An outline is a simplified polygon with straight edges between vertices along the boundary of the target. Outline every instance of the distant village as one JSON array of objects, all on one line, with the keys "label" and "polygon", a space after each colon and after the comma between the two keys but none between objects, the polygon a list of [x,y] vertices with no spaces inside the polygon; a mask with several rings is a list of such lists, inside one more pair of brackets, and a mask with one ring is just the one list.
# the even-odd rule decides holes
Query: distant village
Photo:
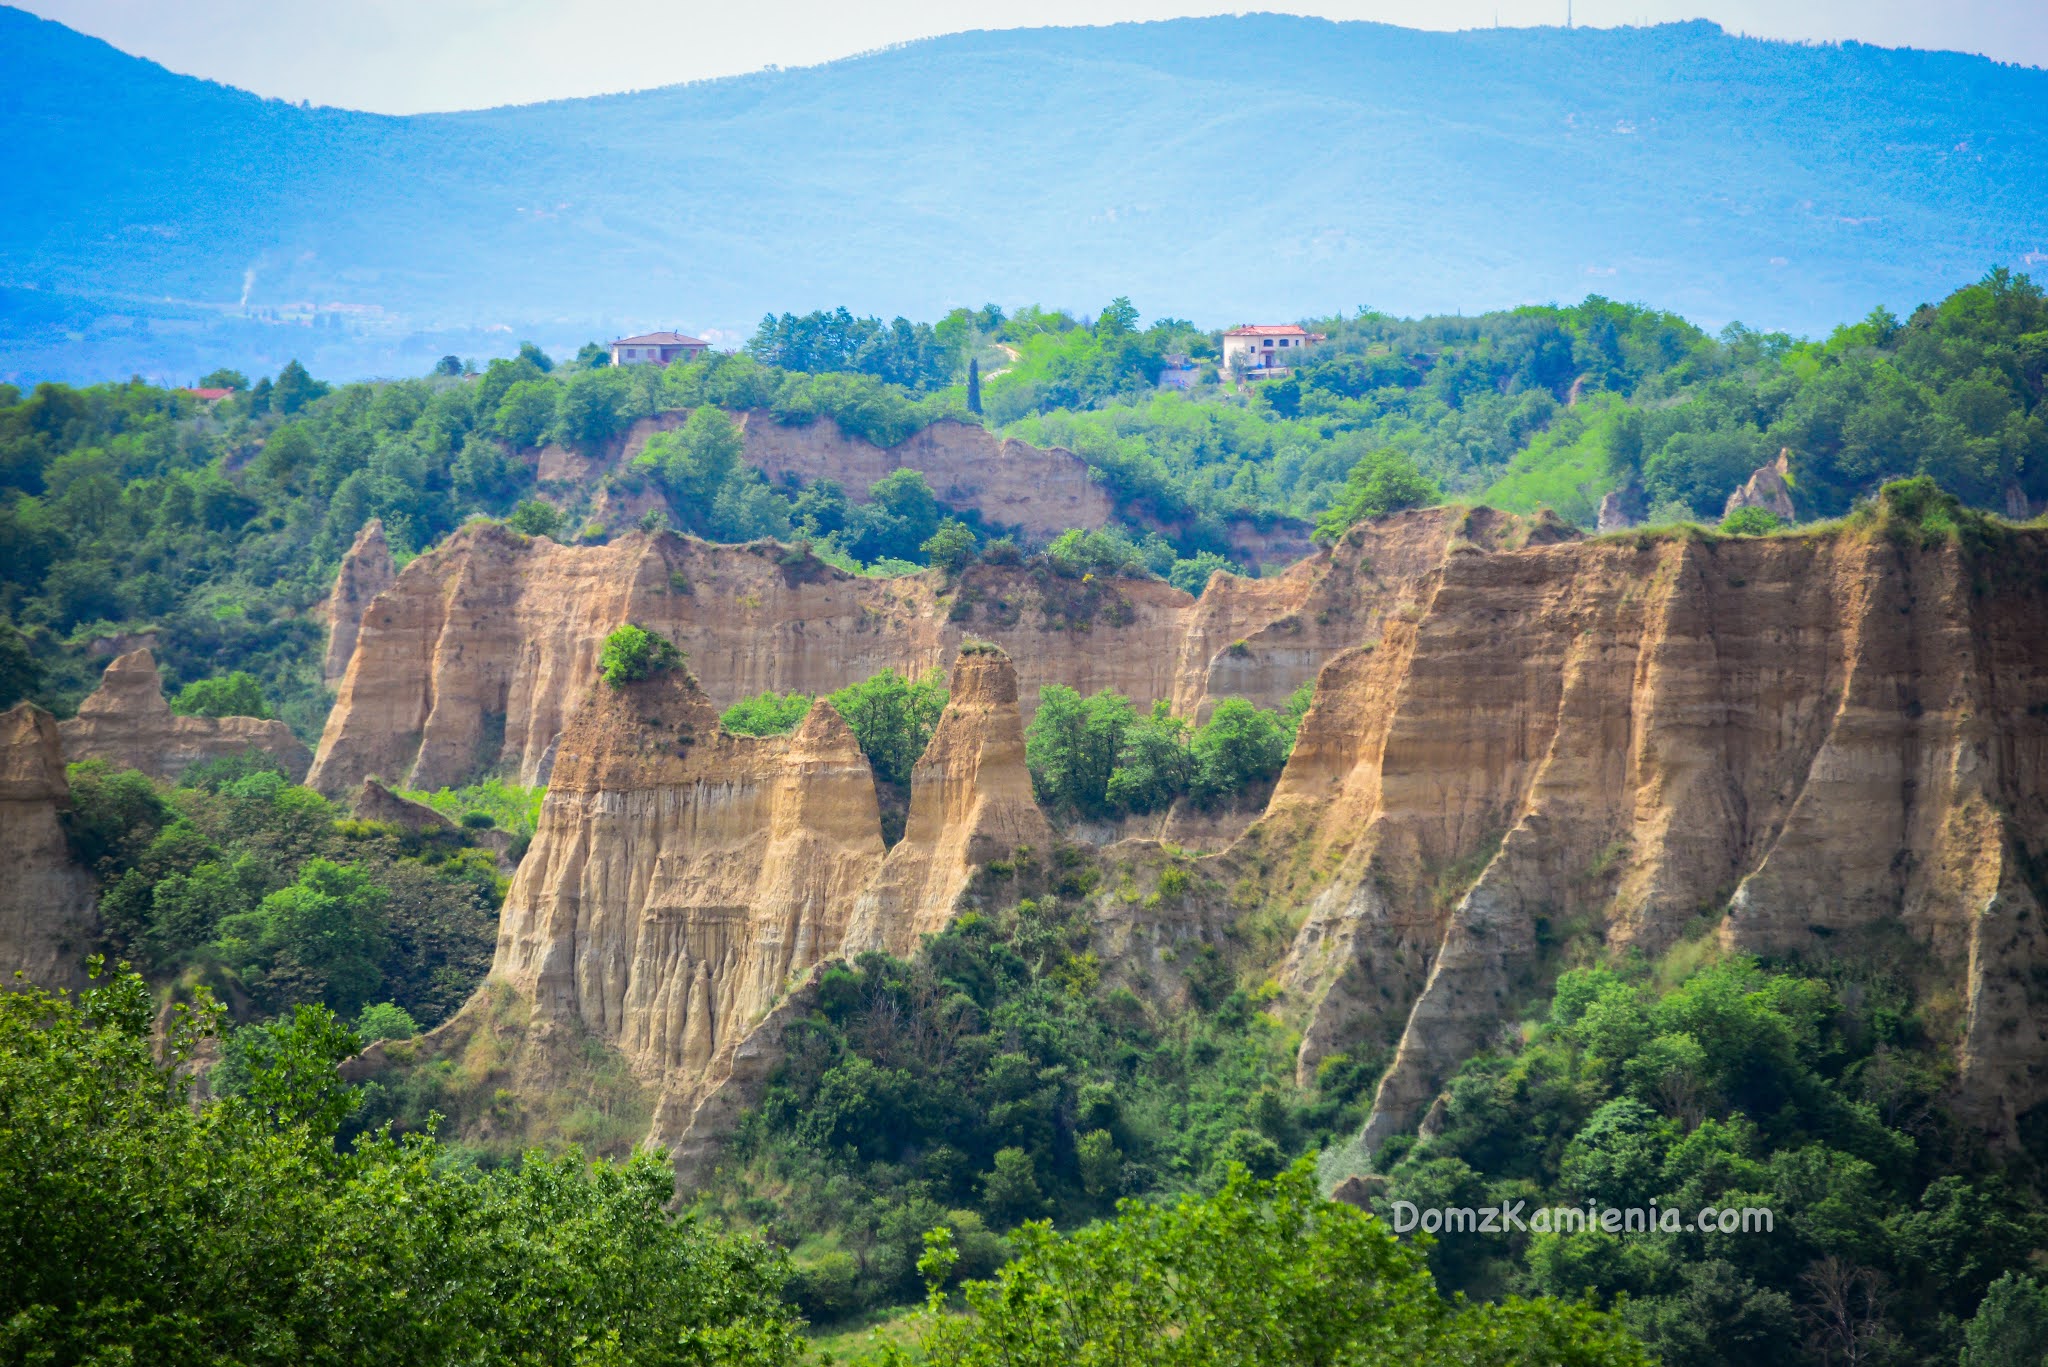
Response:
[{"label": "distant village", "polygon": [[[1313,333],[1296,324],[1263,324],[1237,327],[1223,334],[1220,375],[1239,382],[1284,376],[1301,360],[1305,351],[1326,340],[1326,334]],[[661,331],[616,339],[609,345],[612,365],[665,365],[675,360],[690,361],[711,349],[708,341],[672,331]],[[1200,366],[1187,354],[1168,354],[1158,384],[1163,389],[1190,390],[1199,382]]]}]

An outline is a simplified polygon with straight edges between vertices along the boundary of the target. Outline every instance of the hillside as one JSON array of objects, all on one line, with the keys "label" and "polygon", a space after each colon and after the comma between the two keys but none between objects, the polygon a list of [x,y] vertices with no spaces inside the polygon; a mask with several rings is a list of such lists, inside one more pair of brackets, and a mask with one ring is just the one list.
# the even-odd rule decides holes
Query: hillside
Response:
[{"label": "hillside", "polygon": [[173,74],[17,10],[0,10],[0,133],[14,150],[0,252],[0,377],[91,379],[138,370],[187,378],[224,361],[269,371],[294,354],[328,376],[417,373],[441,353],[490,354],[527,335],[555,347],[650,324],[742,335],[764,311],[835,301],[919,317],[987,299],[1021,303],[1059,281],[1057,304],[1088,306],[1117,295],[1213,325],[1373,306],[1413,314],[1603,293],[1722,322],[1815,332],[1882,302],[1902,312],[2002,260],[2022,267],[2048,244],[2048,74],[1965,56],[1740,40],[1704,23],[1617,30],[1507,30],[1446,34],[1272,16],[950,36],[821,66],[550,105],[402,118],[296,107]]},{"label": "hillside", "polygon": [[[1551,1225],[1419,1246],[1438,1286],[1501,1310],[1510,1295],[1593,1299],[1670,1365],[1825,1364],[1846,1341],[1930,1367],[1981,1341],[2034,1345],[2048,1069],[2041,918],[2048,833],[2048,665],[2039,636],[2048,542],[1909,480],[1842,520],[1759,537],[1680,528],[1595,537],[1481,508],[1428,508],[1365,521],[1277,579],[1215,578],[1197,601],[1152,580],[1062,580],[1039,561],[876,580],[761,544],[721,547],[663,532],[574,547],[477,525],[390,575],[366,572],[386,543],[366,534],[344,578],[387,588],[333,604],[355,647],[309,789],[224,748],[250,721],[169,716],[146,652],[121,657],[73,724],[21,703],[0,730],[6,821],[31,856],[0,898],[0,953],[60,980],[89,946],[116,949],[179,1001],[206,983],[235,1009],[209,1085],[248,1098],[277,1049],[355,1055],[320,1135],[395,1125],[419,1155],[502,1175],[526,1147],[669,1148],[685,1200],[792,1261],[768,1289],[826,1326],[915,1298],[924,1230],[947,1230],[960,1278],[1028,1264],[1040,1215],[1076,1239],[1121,1196],[1214,1200],[1318,1151],[1323,1189],[1354,1205],[1724,1208],[1772,1211],[1767,1233],[1664,1224],[1633,1238]],[[688,650],[625,663],[630,620],[656,625]],[[376,1041],[310,1035],[328,1007]],[[408,800],[366,774],[441,790]],[[1480,1361],[1576,1362],[1534,1350]]]}]

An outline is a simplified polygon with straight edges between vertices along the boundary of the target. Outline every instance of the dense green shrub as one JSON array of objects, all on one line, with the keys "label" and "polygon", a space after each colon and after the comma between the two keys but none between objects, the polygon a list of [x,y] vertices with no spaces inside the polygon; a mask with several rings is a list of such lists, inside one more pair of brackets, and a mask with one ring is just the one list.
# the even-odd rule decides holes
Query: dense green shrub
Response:
[{"label": "dense green shrub", "polygon": [[1039,708],[1026,729],[1026,755],[1039,801],[1058,814],[1095,817],[1158,811],[1185,795],[1205,804],[1226,803],[1254,793],[1277,777],[1288,756],[1313,686],[1304,686],[1282,711],[1260,709],[1240,697],[1220,700],[1206,723],[1196,728],[1173,716],[1167,702],[1156,703],[1148,716],[1139,718],[1126,697],[1107,691],[1085,698],[1064,685],[1048,684],[1041,689]]},{"label": "dense green shrub", "polygon": [[786,733],[795,729],[808,714],[813,701],[809,695],[798,693],[777,694],[771,690],[737,702],[720,714],[720,725],[732,733],[761,736]]},{"label": "dense green shrub", "polygon": [[566,519],[561,509],[553,503],[542,499],[530,499],[520,502],[508,519],[508,524],[512,529],[525,535],[560,538]]},{"label": "dense green shrub", "polygon": [[628,622],[607,635],[600,650],[599,673],[605,683],[615,689],[645,680],[656,674],[679,666],[683,660],[682,652],[663,636]]},{"label": "dense green shrub", "polygon": [[6,1097],[6,1143],[0,1145],[0,1221],[9,1245],[0,1280],[0,1359],[66,1364],[132,1360],[163,1364],[488,1363],[775,1366],[796,1361],[795,1320],[780,1298],[781,1260],[762,1244],[666,1214],[673,1178],[659,1157],[643,1153],[623,1166],[530,1154],[522,1164],[479,1173],[448,1164],[431,1138],[365,1138],[341,1152],[333,1137],[358,1100],[335,1070],[359,1041],[318,1008],[303,1008],[242,1051],[233,1095],[194,1105],[185,1064],[212,1023],[206,1011],[171,1013],[160,1063],[152,1040],[153,1001],[141,979],[119,975],[75,1001],[29,989],[0,993],[0,1096]]},{"label": "dense green shrub", "polygon": [[[1445,1289],[1485,1292],[1504,1285],[1614,1304],[1626,1292],[1625,1319],[1668,1364],[1749,1367],[1855,1355],[1924,1363],[1956,1361],[1963,1329],[2001,1275],[2022,1272],[2048,1230],[2038,1199],[1988,1162],[1943,1110],[1946,1042],[1931,1036],[1904,974],[1852,947],[1813,977],[1734,958],[1649,975],[1639,969],[1575,968],[1559,976],[1549,1010],[1524,1046],[1485,1053],[1465,1064],[1446,1087],[1439,1125],[1404,1150],[1389,1146],[1383,1213],[1398,1199],[1424,1207],[1486,1205],[1650,1207],[1680,1213],[1679,1223],[1628,1236],[1596,1228],[1443,1239],[1428,1255]],[[1692,1228],[1695,1213],[1708,1206],[1770,1209],[1769,1234],[1727,1235]]]},{"label": "dense green shrub", "polygon": [[219,774],[209,783],[170,786],[93,760],[70,767],[72,807],[65,820],[73,852],[101,881],[100,916],[107,943],[162,981],[202,972],[249,1012],[269,1015],[303,1003],[324,1002],[348,1013],[381,996],[428,1026],[440,1023],[466,998],[487,969],[496,943],[495,911],[505,888],[494,858],[472,845],[470,832],[415,833],[350,821],[317,793],[291,784],[272,769]]},{"label": "dense green shrub", "polygon": [[[916,1297],[923,1234],[944,1225],[964,1255],[952,1277],[988,1276],[1005,1256],[989,1233],[1044,1214],[1068,1226],[1108,1213],[1117,1198],[1207,1189],[1224,1181],[1223,1153],[1233,1133],[1249,1128],[1291,1158],[1346,1134],[1361,1118],[1362,1100],[1292,1087],[1293,1047],[1285,1027],[1253,1010],[1249,994],[1233,990],[1232,967],[1213,947],[1182,944],[1178,954],[1199,987],[1192,1006],[1172,1013],[1105,979],[1082,891],[1096,872],[1086,859],[1031,853],[1003,864],[1009,887],[1057,877],[1073,896],[1028,896],[1000,914],[964,913],[908,963],[875,953],[821,974],[812,1011],[787,1027],[784,1058],[758,1108],[743,1119],[723,1170],[704,1192],[708,1208],[766,1227],[796,1252],[807,1312],[822,1320]],[[832,1275],[827,1250],[855,1255],[850,1285]]]},{"label": "dense green shrub", "polygon": [[907,789],[913,767],[937,727],[948,697],[945,675],[936,668],[914,681],[889,668],[866,680],[830,694],[827,700],[847,723],[870,762],[878,782]]},{"label": "dense green shrub", "polygon": [[[1126,1201],[1113,1219],[1063,1236],[1040,1223],[1013,1235],[1018,1255],[991,1280],[966,1287],[963,1314],[950,1312],[935,1295],[918,1343],[927,1360],[969,1367],[1059,1367],[1099,1362],[1128,1367],[1319,1367],[1332,1363],[1440,1362],[1509,1367],[1649,1367],[1652,1359],[1615,1318],[1579,1303],[1541,1298],[1475,1306],[1441,1299],[1423,1259],[1360,1211],[1321,1199],[1306,1162],[1264,1182],[1239,1169],[1212,1195],[1163,1205]],[[949,1231],[940,1230],[919,1266],[942,1285],[957,1259]]]},{"label": "dense green shrub", "polygon": [[170,701],[171,710],[179,714],[217,718],[236,716],[267,718],[271,715],[256,679],[247,672],[236,670],[221,678],[201,680],[185,685]]},{"label": "dense green shrub", "polygon": [[1766,536],[1783,525],[1781,518],[1770,510],[1752,506],[1745,506],[1728,513],[1719,524],[1721,531],[1730,535],[1747,536]]},{"label": "dense green shrub", "polygon": [[1333,540],[1358,521],[1384,516],[1394,512],[1431,503],[1441,496],[1437,485],[1419,469],[1406,453],[1391,446],[1367,452],[1351,469],[1332,507],[1317,519],[1316,534],[1319,539]]}]

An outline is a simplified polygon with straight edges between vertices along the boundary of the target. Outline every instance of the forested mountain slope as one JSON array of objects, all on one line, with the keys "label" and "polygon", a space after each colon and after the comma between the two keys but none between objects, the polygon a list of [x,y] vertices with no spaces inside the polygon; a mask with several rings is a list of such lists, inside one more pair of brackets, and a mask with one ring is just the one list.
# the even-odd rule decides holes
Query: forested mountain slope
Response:
[{"label": "forested mountain slope", "polygon": [[1811,332],[1882,302],[1901,312],[1991,265],[2047,249],[2048,74],[1967,56],[1743,40],[1701,23],[1640,29],[1426,32],[1267,15],[1078,29],[959,34],[812,68],[528,107],[401,118],[292,106],[172,74],[12,9],[0,14],[0,133],[16,151],[0,242],[0,377],[87,379],[111,373],[196,373],[224,359],[269,370],[296,353],[330,376],[415,373],[443,350],[473,354],[527,335],[553,346],[650,325],[742,333],[761,312],[830,300],[927,316],[994,297],[1078,306],[1120,294],[1211,326],[1375,306],[1412,314],[1604,293],[1723,322]]}]

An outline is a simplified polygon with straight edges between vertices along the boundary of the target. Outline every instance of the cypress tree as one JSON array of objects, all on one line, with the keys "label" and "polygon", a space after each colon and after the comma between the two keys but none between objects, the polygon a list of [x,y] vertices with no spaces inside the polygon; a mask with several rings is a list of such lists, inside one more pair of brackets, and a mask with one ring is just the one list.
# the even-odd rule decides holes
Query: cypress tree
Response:
[{"label": "cypress tree", "polygon": [[970,412],[979,415],[982,411],[978,358],[970,358],[967,382],[967,406]]}]

